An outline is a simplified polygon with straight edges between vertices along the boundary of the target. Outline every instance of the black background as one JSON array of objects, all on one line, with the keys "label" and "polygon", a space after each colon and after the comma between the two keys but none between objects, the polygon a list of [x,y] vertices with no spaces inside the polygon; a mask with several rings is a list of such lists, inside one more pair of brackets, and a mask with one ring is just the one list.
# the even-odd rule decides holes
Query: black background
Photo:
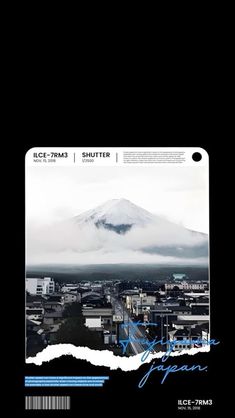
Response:
[{"label": "black background", "polygon": [[[201,414],[223,407],[224,403],[223,387],[224,361],[222,354],[224,353],[224,317],[223,298],[221,292],[221,286],[225,271],[226,260],[224,256],[224,227],[221,222],[221,202],[225,197],[224,179],[222,175],[222,165],[220,147],[202,138],[211,138],[209,126],[206,130],[198,129],[195,121],[191,126],[178,123],[175,127],[171,125],[171,135],[168,134],[168,127],[160,134],[149,129],[147,121],[139,130],[136,122],[135,132],[130,127],[126,130],[124,124],[121,130],[118,121],[111,127],[103,125],[99,122],[89,121],[87,130],[76,135],[70,131],[69,123],[60,130],[58,126],[54,132],[52,122],[47,130],[44,119],[43,129],[38,118],[35,127],[26,125],[24,146],[19,144],[14,149],[17,156],[14,162],[16,168],[14,181],[15,195],[12,219],[17,235],[15,242],[15,255],[10,266],[10,273],[17,275],[14,285],[16,295],[12,334],[12,360],[9,364],[10,370],[10,393],[14,392],[14,401],[11,405],[21,414],[29,415],[28,411],[24,412],[24,396],[32,394],[38,395],[59,394],[71,395],[72,410],[63,413],[68,416],[73,414],[77,416],[85,410],[88,416],[91,412],[98,415],[125,414],[136,409],[144,411],[148,414],[167,413],[177,414],[177,399],[213,399],[213,407],[202,407]],[[182,356],[176,360],[170,357],[171,364],[195,364],[208,365],[208,372],[179,373],[169,375],[164,385],[160,384],[162,372],[153,373],[149,380],[142,389],[138,389],[138,382],[150,366],[145,364],[137,371],[129,372],[111,371],[107,368],[93,366],[86,362],[65,356],[61,358],[39,366],[25,364],[25,352],[24,271],[24,154],[31,146],[113,146],[198,146],[206,149],[209,154],[210,162],[210,281],[211,303],[211,338],[215,338],[221,342],[218,346],[212,348],[210,353],[202,354],[195,356]],[[24,388],[24,375],[110,375],[110,380],[101,388]],[[183,411],[178,415],[187,416],[194,416],[196,412],[190,413]],[[59,416],[62,412],[50,411],[50,415]],[[34,414],[45,416],[46,412],[35,411]],[[174,141],[167,139],[178,136]],[[94,125],[91,134],[90,127],[93,123]]]}]

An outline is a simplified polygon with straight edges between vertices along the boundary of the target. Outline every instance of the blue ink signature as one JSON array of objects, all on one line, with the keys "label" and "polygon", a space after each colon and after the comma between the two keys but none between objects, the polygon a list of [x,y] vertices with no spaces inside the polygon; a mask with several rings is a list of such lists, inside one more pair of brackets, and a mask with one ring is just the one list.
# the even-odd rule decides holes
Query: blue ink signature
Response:
[{"label": "blue ink signature", "polygon": [[[143,353],[141,359],[142,363],[146,361],[150,353],[154,353],[156,345],[166,346],[166,351],[161,360],[162,363],[166,362],[175,348],[175,346],[179,344],[188,346],[195,345],[199,345],[203,346],[205,345],[216,346],[221,342],[214,339],[208,340],[201,338],[194,339],[172,340],[166,340],[165,337],[158,339],[156,338],[150,342],[144,335],[141,339],[136,337],[136,332],[139,331],[138,325],[145,326],[151,325],[156,326],[158,325],[155,323],[144,323],[138,322],[125,323],[121,325],[124,329],[128,327],[128,337],[125,339],[121,339],[119,340],[123,348],[123,353],[125,353],[128,345],[129,344],[137,342],[141,344],[147,348]],[[138,387],[141,388],[144,386],[150,375],[154,371],[160,371],[165,372],[160,384],[163,384],[170,373],[175,373],[181,371],[183,372],[196,371],[202,372],[207,370],[208,366],[203,367],[199,365],[195,365],[191,366],[186,364],[182,366],[173,365],[165,366],[163,364],[155,365],[155,360],[151,365],[147,373],[143,377],[140,381]]]}]

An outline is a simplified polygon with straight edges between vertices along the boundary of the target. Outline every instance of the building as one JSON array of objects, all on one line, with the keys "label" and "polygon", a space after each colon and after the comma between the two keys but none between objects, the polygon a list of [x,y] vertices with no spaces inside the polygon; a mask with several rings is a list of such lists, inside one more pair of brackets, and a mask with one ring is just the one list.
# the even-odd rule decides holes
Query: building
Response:
[{"label": "building", "polygon": [[61,302],[51,301],[45,301],[43,305],[45,310],[50,311],[52,310],[56,312],[62,312],[64,307],[63,308],[63,304]]},{"label": "building", "polygon": [[82,301],[86,300],[99,299],[104,297],[99,292],[87,291],[89,292],[84,292],[82,295]]},{"label": "building", "polygon": [[180,306],[171,305],[167,305],[167,309],[172,311],[174,313],[172,314],[183,315],[191,315],[191,308],[190,306],[186,306],[178,305]]},{"label": "building", "polygon": [[208,283],[201,282],[197,282],[179,281],[178,283],[178,280],[176,284],[176,282],[172,283],[166,283],[165,285],[165,289],[168,290],[175,290],[176,286],[179,290],[189,290],[193,291],[195,290],[199,290],[203,291],[208,288]]},{"label": "building", "polygon": [[99,318],[86,318],[85,322],[85,326],[92,330],[97,330],[95,331],[99,330],[97,331],[103,330],[101,322],[101,317],[97,317]]},{"label": "building", "polygon": [[136,295],[127,295],[126,298],[126,306],[128,310],[137,315],[141,314],[145,310],[150,310],[155,304],[156,300],[156,296],[152,296],[148,295],[145,293],[140,293]]},{"label": "building", "polygon": [[209,321],[201,322],[200,326],[196,321],[194,322],[187,320],[177,319],[179,320],[172,321],[172,326],[174,330],[182,330],[186,328],[190,331],[188,332],[192,334],[190,335],[193,335],[195,328],[196,330],[201,329],[202,334],[202,338],[205,340],[208,340],[209,338]]},{"label": "building", "polygon": [[206,290],[204,293],[197,293],[193,292],[189,293],[184,293],[183,297],[186,302],[191,305],[192,303],[197,304],[209,304],[209,293],[208,295]]},{"label": "building", "polygon": [[95,323],[95,319],[98,320],[100,319],[100,323],[99,321],[96,322],[102,324],[100,325],[110,324],[112,323],[113,315],[113,310],[111,305],[109,304],[108,303],[106,307],[97,307],[91,308],[87,307],[83,307],[82,312],[82,313],[85,318],[85,323],[88,324],[92,322],[93,321],[87,321],[87,319],[93,319]]},{"label": "building", "polygon": [[182,281],[182,280],[187,278],[186,274],[184,273],[175,273],[171,275],[173,276],[173,279],[175,281]]},{"label": "building", "polygon": [[103,285],[99,283],[91,283],[90,287],[92,291],[95,291],[102,292],[103,288]]},{"label": "building", "polygon": [[180,301],[185,299],[181,298],[177,297],[179,298],[173,298],[161,299],[162,301],[162,305],[167,307],[168,306],[178,306],[180,305]]},{"label": "building", "polygon": [[58,292],[44,296],[44,299],[49,302],[53,301],[55,302],[59,302],[63,303],[64,299],[64,294]]},{"label": "building", "polygon": [[43,318],[44,313],[44,309],[42,308],[27,307],[26,310],[26,318],[30,320],[41,321]]},{"label": "building", "polygon": [[190,306],[192,310],[192,315],[209,315],[209,302],[204,302],[206,303],[191,303]]},{"label": "building", "polygon": [[77,291],[79,288],[79,286],[73,283],[66,283],[66,284],[62,286],[61,291],[64,293],[72,291]]},{"label": "building", "polygon": [[105,307],[107,304],[106,298],[99,293],[95,292],[87,292],[82,295],[81,300],[82,306],[99,307]]},{"label": "building", "polygon": [[194,341],[196,341],[201,338],[201,333],[196,330],[197,329],[192,329],[188,330],[187,328],[182,328],[184,329],[180,329],[173,331],[168,332],[170,342],[171,341],[174,341],[173,351],[180,351],[183,349],[198,348],[199,344],[194,344]]},{"label": "building", "polygon": [[53,279],[49,277],[46,277],[42,278],[26,278],[26,291],[32,295],[45,295],[53,293],[55,290],[55,283]]},{"label": "building", "polygon": [[182,306],[174,304],[170,305],[170,304],[167,305],[159,303],[157,304],[155,304],[155,306],[153,310],[152,309],[153,314],[154,312],[167,313],[165,314],[170,313],[178,315],[190,315],[191,313],[191,307],[189,306]]},{"label": "building", "polygon": [[[202,347],[203,345],[208,343],[209,339],[209,322],[199,325],[194,325],[194,326],[186,324],[181,323],[181,327],[175,330],[173,330],[168,333],[170,341],[174,341],[174,346],[173,351],[181,351],[182,349],[197,348]],[[181,322],[177,321],[179,323]]]},{"label": "building", "polygon": [[133,314],[137,316],[144,314],[146,314],[148,317],[148,312],[149,314],[151,310],[154,305],[154,301],[153,303],[138,303],[133,306]]},{"label": "building", "polygon": [[26,297],[26,308],[32,308],[34,309],[43,308],[43,303],[45,302],[46,298],[40,295],[32,295],[27,292]]},{"label": "building", "polygon": [[191,323],[200,324],[204,323],[209,322],[209,315],[179,315],[177,319],[180,320],[185,321],[183,320],[191,321]]},{"label": "building", "polygon": [[53,325],[61,321],[63,317],[61,312],[51,311],[53,312],[45,312],[43,320],[43,323],[46,325]]},{"label": "building", "polygon": [[81,300],[81,296],[80,293],[76,293],[68,292],[69,293],[64,293],[64,303],[67,304],[68,304],[80,301]]}]

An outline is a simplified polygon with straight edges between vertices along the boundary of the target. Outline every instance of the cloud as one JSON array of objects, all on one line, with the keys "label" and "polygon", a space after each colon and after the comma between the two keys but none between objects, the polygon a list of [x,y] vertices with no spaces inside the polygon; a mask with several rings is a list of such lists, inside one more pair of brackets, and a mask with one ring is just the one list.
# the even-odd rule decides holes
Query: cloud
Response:
[{"label": "cloud", "polygon": [[163,220],[145,227],[133,227],[128,233],[121,235],[109,230],[102,228],[97,228],[93,223],[87,223],[79,226],[70,220],[65,222],[59,222],[49,226],[40,227],[36,228],[32,225],[28,225],[27,232],[27,264],[70,264],[87,264],[120,263],[135,263],[202,264],[206,264],[208,261],[207,255],[200,251],[198,254],[197,249],[207,245],[207,238],[204,234],[194,233],[178,225],[173,224]]}]

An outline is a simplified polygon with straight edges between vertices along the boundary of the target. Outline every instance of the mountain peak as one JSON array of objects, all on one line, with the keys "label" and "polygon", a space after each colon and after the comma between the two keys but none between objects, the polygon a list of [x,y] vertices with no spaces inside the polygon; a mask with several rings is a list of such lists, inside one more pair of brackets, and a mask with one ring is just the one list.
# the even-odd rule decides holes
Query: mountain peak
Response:
[{"label": "mountain peak", "polygon": [[89,222],[93,222],[98,228],[102,227],[113,230],[118,233],[124,233],[128,231],[132,226],[136,225],[143,226],[150,222],[154,221],[154,215],[142,208],[136,205],[127,199],[123,198],[118,199],[112,199],[107,201],[103,204],[76,217],[75,219],[77,223]]},{"label": "mountain peak", "polygon": [[131,205],[135,205],[129,200],[124,198],[120,198],[118,199],[111,199],[107,201],[95,208],[95,209],[102,208],[106,209],[111,208],[116,206]]}]

